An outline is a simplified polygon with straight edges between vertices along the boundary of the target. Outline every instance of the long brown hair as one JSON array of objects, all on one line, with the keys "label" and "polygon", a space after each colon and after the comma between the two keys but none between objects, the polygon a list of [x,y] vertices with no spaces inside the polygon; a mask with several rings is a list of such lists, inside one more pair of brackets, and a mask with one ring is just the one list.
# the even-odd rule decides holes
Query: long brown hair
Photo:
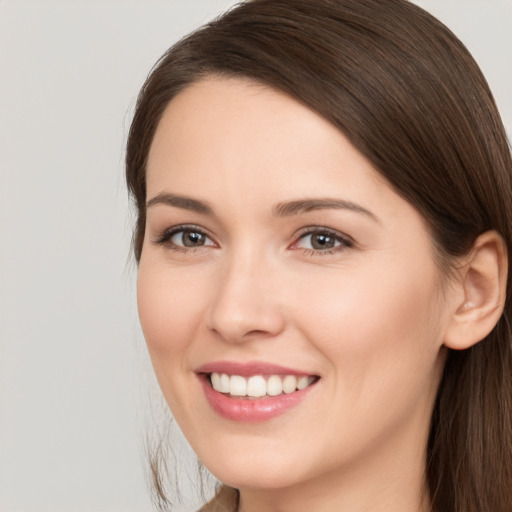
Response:
[{"label": "long brown hair", "polygon": [[[187,86],[207,75],[246,77],[286,93],[312,109],[336,126],[389,182],[394,189],[423,215],[429,225],[441,268],[448,271],[454,258],[468,252],[477,236],[489,229],[499,231],[512,255],[512,163],[508,141],[489,87],[470,53],[446,27],[423,10],[404,0],[253,0],[241,4],[176,44],[160,59],[141,90],[129,136],[126,158],[126,179],[137,208],[138,216],[133,239],[136,260],[140,258],[145,230],[145,167],[150,146],[161,116],[169,101]],[[510,512],[512,505],[512,297],[510,263],[505,312],[487,339],[464,351],[450,351],[432,417],[425,470],[432,509],[436,512]]]}]

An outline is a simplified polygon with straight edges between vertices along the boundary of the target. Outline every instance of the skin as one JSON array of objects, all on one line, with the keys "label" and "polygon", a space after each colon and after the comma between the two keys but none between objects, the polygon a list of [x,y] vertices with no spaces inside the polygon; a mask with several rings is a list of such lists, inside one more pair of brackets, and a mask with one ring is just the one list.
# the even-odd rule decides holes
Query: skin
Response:
[{"label": "skin", "polygon": [[[148,207],[146,231],[138,278],[138,304],[141,323],[158,381],[176,420],[201,460],[220,480],[241,490],[241,511],[286,511],[415,512],[427,509],[423,496],[425,448],[432,409],[445,358],[443,343],[461,296],[436,266],[431,241],[423,219],[411,205],[399,196],[337,129],[315,113],[283,94],[245,80],[208,78],[189,87],[169,103],[155,135],[147,167],[147,200],[164,193],[188,197],[209,204],[212,215],[190,210],[186,207],[159,203]],[[259,423],[241,423],[225,419],[210,408],[194,370],[205,363],[222,360],[242,362],[257,361],[281,364],[321,378],[301,403],[281,416]],[[371,213],[345,208],[322,208],[276,217],[275,205],[310,198],[343,199]],[[181,233],[165,243],[157,243],[170,228],[185,224],[206,235],[205,245],[188,248],[181,246]],[[304,228],[330,229],[338,241],[333,250],[314,249]]]}]

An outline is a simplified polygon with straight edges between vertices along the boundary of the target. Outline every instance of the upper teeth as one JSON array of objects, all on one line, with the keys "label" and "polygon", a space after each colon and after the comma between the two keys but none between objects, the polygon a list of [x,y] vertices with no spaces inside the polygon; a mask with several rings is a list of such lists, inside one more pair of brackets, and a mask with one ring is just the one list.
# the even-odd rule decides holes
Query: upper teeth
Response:
[{"label": "upper teeth", "polygon": [[234,396],[262,397],[266,395],[275,396],[283,393],[289,393],[306,388],[316,379],[311,376],[302,376],[298,377],[293,375],[280,376],[276,375],[265,377],[258,375],[247,378],[237,375],[230,375],[223,373],[213,372],[211,376],[212,387],[217,391],[223,393],[228,393]]}]

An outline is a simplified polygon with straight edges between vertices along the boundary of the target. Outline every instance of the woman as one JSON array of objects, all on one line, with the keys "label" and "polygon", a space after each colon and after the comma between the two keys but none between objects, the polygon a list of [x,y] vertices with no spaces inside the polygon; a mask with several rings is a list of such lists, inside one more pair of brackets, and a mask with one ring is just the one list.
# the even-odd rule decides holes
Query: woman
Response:
[{"label": "woman", "polygon": [[172,413],[201,461],[226,486],[205,510],[278,511],[509,511],[512,504],[512,394],[510,254],[512,241],[512,163],[505,133],[487,84],[465,47],[441,24],[416,6],[402,0],[256,0],[244,3],[178,43],[162,57],[141,91],[127,147],[127,181],[138,211],[133,250],[139,263],[138,298],[140,319],[156,375]]}]

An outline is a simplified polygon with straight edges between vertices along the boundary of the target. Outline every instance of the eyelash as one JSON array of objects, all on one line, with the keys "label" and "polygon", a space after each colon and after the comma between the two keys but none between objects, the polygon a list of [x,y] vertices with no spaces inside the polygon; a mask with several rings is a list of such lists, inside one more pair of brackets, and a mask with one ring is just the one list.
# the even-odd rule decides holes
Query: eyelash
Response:
[{"label": "eyelash", "polygon": [[[288,247],[293,250],[300,250],[304,254],[313,256],[320,255],[329,255],[338,253],[354,246],[354,242],[348,237],[328,228],[322,228],[315,226],[311,226],[301,231],[298,236],[295,242]],[[180,225],[167,230],[153,240],[153,244],[165,246],[171,250],[184,253],[216,245],[210,236],[197,226],[193,225]],[[196,233],[204,237],[214,243],[201,246],[193,247],[184,247],[171,242],[172,237],[182,232]],[[313,235],[322,235],[334,239],[334,242],[340,244],[328,249],[313,249],[296,247],[302,240]]]}]

